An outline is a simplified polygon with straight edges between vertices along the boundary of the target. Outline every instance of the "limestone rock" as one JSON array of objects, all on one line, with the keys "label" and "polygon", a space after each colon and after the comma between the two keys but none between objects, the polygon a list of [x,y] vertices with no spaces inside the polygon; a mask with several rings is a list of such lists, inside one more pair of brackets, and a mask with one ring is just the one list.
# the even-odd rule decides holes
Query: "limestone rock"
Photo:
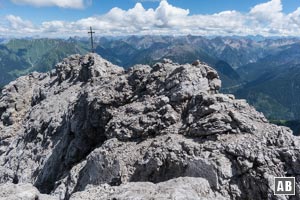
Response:
[{"label": "limestone rock", "polygon": [[0,184],[0,200],[35,200],[39,199],[44,200],[55,200],[59,199],[48,195],[42,194],[40,194],[40,193],[37,188],[36,188],[30,184],[20,184],[16,185],[11,183],[6,183],[8,184]]},{"label": "limestone rock", "polygon": [[84,199],[89,200],[98,200],[100,196],[105,199],[132,200],[144,200],[161,199],[168,200],[166,199],[179,200],[193,200],[197,199],[206,200],[216,200],[214,199],[223,200],[227,199],[218,194],[215,194],[211,189],[208,181],[202,178],[182,177],[178,178],[156,184],[148,182],[133,182],[122,185],[118,187],[115,186],[111,187],[107,185],[103,185],[96,187],[92,187],[83,192],[79,192],[72,195],[70,199],[73,200],[80,200]]},{"label": "limestone rock", "polygon": [[[0,183],[3,197],[9,199],[51,198],[64,200],[73,199],[111,199],[252,199],[289,199],[285,197],[274,196],[273,188],[275,176],[296,176],[296,195],[290,199],[300,199],[300,162],[299,139],[293,135],[290,129],[269,124],[264,116],[244,101],[235,99],[233,95],[219,94],[221,82],[217,73],[214,69],[199,61],[189,64],[180,65],[167,60],[152,66],[137,65],[127,70],[114,65],[95,54],[89,54],[84,56],[72,55],[56,65],[56,69],[48,73],[34,73],[20,78],[4,87],[0,100]],[[26,190],[23,198],[13,194],[17,192],[22,194]],[[42,198],[41,193],[49,195]]]}]

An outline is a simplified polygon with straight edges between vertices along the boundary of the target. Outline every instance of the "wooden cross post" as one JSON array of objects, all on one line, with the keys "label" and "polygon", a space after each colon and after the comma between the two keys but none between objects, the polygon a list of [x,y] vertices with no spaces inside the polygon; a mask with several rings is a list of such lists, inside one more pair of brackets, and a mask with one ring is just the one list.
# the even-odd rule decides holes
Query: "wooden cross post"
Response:
[{"label": "wooden cross post", "polygon": [[94,46],[93,35],[95,32],[94,33],[91,26],[90,28],[90,32],[88,32],[91,36],[90,35],[91,39],[91,48],[93,54],[94,52]]}]

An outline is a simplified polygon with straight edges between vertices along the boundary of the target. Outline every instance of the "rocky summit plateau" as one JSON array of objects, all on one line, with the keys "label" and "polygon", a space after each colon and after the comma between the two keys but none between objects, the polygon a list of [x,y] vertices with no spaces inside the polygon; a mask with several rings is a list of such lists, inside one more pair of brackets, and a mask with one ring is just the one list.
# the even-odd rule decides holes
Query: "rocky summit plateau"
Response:
[{"label": "rocky summit plateau", "polygon": [[[48,73],[33,73],[19,78],[3,88],[0,101],[0,199],[11,200],[99,200],[162,200],[166,199],[181,200],[233,200],[300,199],[300,140],[287,128],[270,124],[262,113],[258,112],[244,100],[238,100],[232,95],[218,93],[222,84],[216,71],[204,63],[197,61],[191,64],[177,64],[167,59],[152,66],[144,65],[136,65],[126,70],[110,63],[96,54],[88,54],[84,56],[72,55],[56,65],[56,69]],[[296,194],[292,196],[274,196],[274,177],[284,177],[296,177]]]}]

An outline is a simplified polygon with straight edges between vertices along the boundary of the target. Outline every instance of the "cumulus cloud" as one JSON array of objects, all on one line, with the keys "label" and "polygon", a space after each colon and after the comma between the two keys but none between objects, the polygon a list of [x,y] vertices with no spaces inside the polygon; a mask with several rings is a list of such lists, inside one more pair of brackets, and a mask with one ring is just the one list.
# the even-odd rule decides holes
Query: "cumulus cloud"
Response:
[{"label": "cumulus cloud", "polygon": [[124,10],[116,7],[111,9],[109,12],[103,15],[93,16],[75,21],[71,22],[63,21],[48,21],[34,27],[32,23],[15,16],[8,16],[7,19],[11,27],[19,28],[22,26],[30,31],[35,30],[37,34],[43,34],[47,36],[72,36],[76,35],[81,36],[86,36],[90,25],[96,30],[97,35],[115,35],[148,34],[173,34],[216,35],[255,35],[260,34],[266,36],[276,35],[281,36],[300,36],[300,7],[288,14],[284,14],[282,10],[283,6],[281,0],[271,0],[265,3],[259,4],[250,9],[248,13],[243,13],[233,10],[225,11],[209,15],[191,15],[188,9],[184,9],[173,6],[165,0],[162,0],[156,9],[145,9],[139,1],[132,9]]},{"label": "cumulus cloud", "polygon": [[17,37],[22,37],[30,35],[35,34],[37,30],[33,23],[27,20],[23,20],[21,17],[12,15],[8,15],[3,18],[5,19],[0,21],[0,36],[3,37],[14,37],[19,36]]},{"label": "cumulus cloud", "polygon": [[250,10],[250,15],[256,20],[262,23],[266,23],[265,24],[274,22],[277,23],[280,21],[282,21],[284,16],[282,12],[282,8],[283,8],[281,1],[282,0],[273,0],[271,1],[257,5]]},{"label": "cumulus cloud", "polygon": [[9,16],[6,16],[7,21],[10,23],[10,27],[13,29],[18,30],[16,29],[21,29],[25,27],[28,28],[32,28],[33,26],[33,24],[29,21],[24,20],[18,16],[11,15],[7,15]]},{"label": "cumulus cloud", "polygon": [[91,1],[77,0],[11,0],[13,3],[23,5],[31,5],[39,7],[48,6],[56,6],[64,8],[74,8],[78,9],[80,8],[84,8],[86,4],[90,4]]},{"label": "cumulus cloud", "polygon": [[23,20],[21,17],[12,15],[9,15],[5,17],[7,21],[8,26],[6,29],[2,27],[2,29],[5,29],[7,33],[7,31],[13,32],[12,33],[11,35],[15,35],[25,36],[22,34],[33,34],[36,32],[36,28],[33,24],[33,23],[27,20]]}]

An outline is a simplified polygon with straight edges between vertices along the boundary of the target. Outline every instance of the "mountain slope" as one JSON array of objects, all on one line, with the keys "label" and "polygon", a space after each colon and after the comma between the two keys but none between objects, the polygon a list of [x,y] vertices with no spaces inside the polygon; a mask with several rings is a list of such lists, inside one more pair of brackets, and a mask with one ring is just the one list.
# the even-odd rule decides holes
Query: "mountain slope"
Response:
[{"label": "mountain slope", "polygon": [[[300,104],[298,103],[300,100],[300,65],[293,66],[274,70],[271,72],[264,74],[259,78],[247,84],[243,88],[236,92],[236,95],[241,98],[247,98],[252,105],[256,105],[264,99],[258,94],[262,94],[266,96],[271,100],[266,101],[266,105],[262,105],[256,108],[265,113],[269,118],[274,119],[288,119],[286,120],[299,119],[300,117]],[[269,102],[269,106],[267,106]]]},{"label": "mountain slope", "polygon": [[249,64],[244,66],[241,66],[238,70],[239,74],[246,80],[250,82],[251,81],[269,73],[271,74],[277,71],[278,70],[288,70],[288,68],[298,64],[300,64],[300,42],[299,44],[298,42],[290,45],[281,46],[280,48],[277,48],[275,52],[271,52],[270,54],[254,63]]},{"label": "mountain slope", "polygon": [[2,86],[22,75],[25,75],[33,71],[46,72],[53,68],[54,64],[63,58],[69,55],[76,53],[86,53],[87,51],[83,46],[79,45],[79,42],[73,42],[57,39],[35,39],[31,40],[21,39],[12,39],[8,43],[0,45],[0,67],[1,71],[0,80],[0,86]]},{"label": "mountain slope", "polygon": [[257,109],[265,113],[269,118],[274,119],[296,120],[300,118],[299,108],[300,90],[299,91],[300,84],[299,80],[300,76],[300,43],[293,43],[295,44],[282,46],[271,54],[256,62],[239,68],[238,71],[245,81],[246,79],[248,82],[245,86],[235,93],[240,98],[247,98],[251,104],[256,106]]}]

